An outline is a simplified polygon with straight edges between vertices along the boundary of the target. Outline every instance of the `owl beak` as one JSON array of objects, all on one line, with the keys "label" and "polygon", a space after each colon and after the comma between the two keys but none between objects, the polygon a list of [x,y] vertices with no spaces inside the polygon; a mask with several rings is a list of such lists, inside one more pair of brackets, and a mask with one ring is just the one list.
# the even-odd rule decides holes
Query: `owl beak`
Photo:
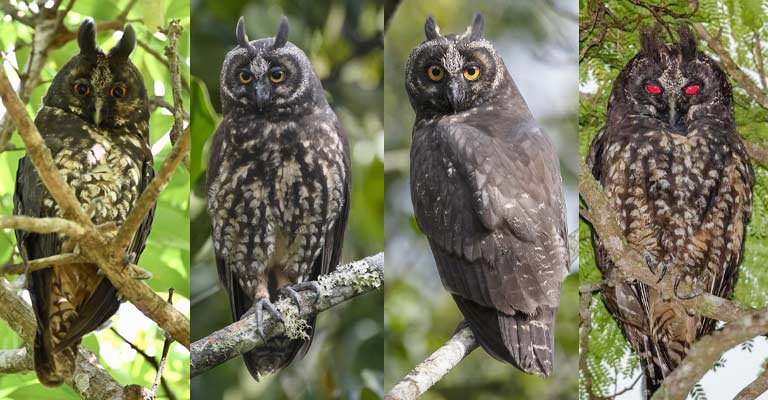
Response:
[{"label": "owl beak", "polygon": [[458,81],[451,81],[448,85],[448,99],[455,113],[459,111],[464,99],[464,94],[461,86]]},{"label": "owl beak", "polygon": [[256,104],[260,110],[266,106],[270,99],[270,91],[269,84],[262,82],[257,82],[255,87],[256,95]]},{"label": "owl beak", "polygon": [[95,100],[94,121],[95,126],[100,126],[103,119],[105,113],[103,111],[104,103],[102,99],[97,97]]}]

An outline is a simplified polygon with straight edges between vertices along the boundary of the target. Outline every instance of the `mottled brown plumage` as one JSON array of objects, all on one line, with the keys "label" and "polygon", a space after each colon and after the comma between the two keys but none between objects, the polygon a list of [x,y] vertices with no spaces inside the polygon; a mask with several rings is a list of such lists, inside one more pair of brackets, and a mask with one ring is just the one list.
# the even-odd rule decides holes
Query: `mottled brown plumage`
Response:
[{"label": "mottled brown plumage", "polygon": [[[747,223],[750,217],[754,175],[748,155],[735,127],[731,87],[726,76],[713,60],[697,50],[695,40],[684,26],[680,32],[680,41],[670,46],[664,44],[653,31],[644,33],[642,51],[627,64],[615,82],[608,108],[608,119],[605,127],[592,142],[588,161],[593,174],[603,185],[619,214],[620,224],[629,242],[642,252],[649,267],[659,276],[674,281],[677,293],[661,293],[641,283],[625,284],[604,289],[603,296],[606,306],[615,318],[631,346],[640,356],[645,376],[646,396],[650,396],[686,355],[692,343],[715,328],[715,321],[693,314],[672,299],[703,291],[727,298],[731,298],[742,257]],[[597,236],[593,234],[598,268],[606,275],[614,267]]]},{"label": "mottled brown plumage", "polygon": [[[129,25],[118,44],[107,55],[96,47],[94,22],[89,18],[82,23],[78,33],[79,54],[62,67],[53,80],[35,122],[61,173],[94,223],[105,228],[107,234],[123,222],[141,193],[154,175],[149,140],[148,123],[149,115],[147,98],[141,75],[128,58],[135,45],[135,34]],[[58,386],[75,373],[77,348],[83,336],[103,325],[119,308],[118,292],[93,264],[77,264],[29,272],[28,287],[37,321],[37,329],[34,346],[35,369],[40,382],[48,386]],[[61,216],[58,206],[43,184],[30,158],[26,156],[19,161],[14,198],[14,214],[41,217]],[[16,230],[16,236],[20,252],[26,261],[77,251],[77,244],[60,234],[40,234]],[[136,261],[143,250],[152,220],[151,212],[131,242],[129,252]]]},{"label": "mottled brown plumage", "polygon": [[[275,37],[248,41],[242,17],[237,26],[238,46],[227,54],[221,73],[223,118],[212,139],[207,175],[208,210],[211,217],[213,242],[220,281],[228,293],[234,321],[255,313],[259,333],[263,335],[262,318],[265,311],[279,320],[281,316],[273,306],[280,293],[294,298],[297,290],[310,289],[319,290],[315,281],[320,275],[333,271],[339,263],[350,202],[350,165],[347,139],[333,110],[329,107],[321,84],[305,54],[287,40],[288,26],[284,18]],[[265,345],[244,354],[245,364],[254,378],[285,368],[301,351],[308,349],[313,334],[314,318],[305,339],[277,337],[267,341]]]}]

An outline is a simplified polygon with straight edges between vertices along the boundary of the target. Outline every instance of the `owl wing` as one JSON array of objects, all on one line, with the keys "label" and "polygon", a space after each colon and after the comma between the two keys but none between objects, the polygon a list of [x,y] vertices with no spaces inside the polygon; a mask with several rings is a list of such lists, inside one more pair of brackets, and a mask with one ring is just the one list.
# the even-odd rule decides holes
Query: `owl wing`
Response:
[{"label": "owl wing", "polygon": [[[488,135],[469,125],[440,123],[436,127],[440,153],[433,156],[448,161],[447,170],[456,170],[456,178],[440,179],[430,178],[425,184],[438,194],[437,204],[420,204],[415,208],[423,210],[437,208],[438,217],[419,218],[419,225],[429,238],[433,248],[456,258],[459,265],[437,265],[452,293],[509,314],[520,312],[533,314],[540,305],[558,306],[559,288],[568,266],[567,233],[559,167],[549,140],[538,128],[501,138]],[[476,266],[472,268],[461,267],[466,262]]]}]

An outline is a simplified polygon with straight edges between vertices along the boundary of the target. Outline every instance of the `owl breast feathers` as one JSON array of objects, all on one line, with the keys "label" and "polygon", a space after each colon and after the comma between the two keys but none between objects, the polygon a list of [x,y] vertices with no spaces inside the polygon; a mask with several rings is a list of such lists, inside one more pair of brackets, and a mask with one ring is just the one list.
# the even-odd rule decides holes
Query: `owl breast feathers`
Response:
[{"label": "owl breast feathers", "polygon": [[[295,299],[297,290],[319,290],[315,281],[320,275],[333,271],[339,263],[349,207],[350,170],[348,144],[337,118],[326,101],[323,89],[306,55],[297,47],[287,41],[288,23],[283,19],[275,37],[250,41],[246,35],[242,17],[237,27],[238,46],[228,54],[222,67],[221,88],[224,117],[213,138],[207,176],[208,209],[212,224],[212,235],[220,280],[228,292],[233,318],[237,320],[252,314],[257,316],[259,334],[263,336],[262,315],[267,312],[277,319],[282,318],[272,304],[278,297],[278,292]],[[307,350],[314,332],[314,318],[306,340],[278,337],[267,341],[266,345],[244,354],[245,363],[254,378],[258,380],[260,375],[275,372],[289,364],[302,349]]]},{"label": "owl breast feathers", "polygon": [[[715,328],[715,321],[688,313],[686,309],[668,298],[688,296],[685,287],[691,292],[703,291],[727,298],[732,296],[743,252],[746,228],[750,216],[754,175],[747,153],[734,124],[731,87],[723,71],[707,56],[697,51],[695,39],[685,26],[680,30],[680,41],[670,46],[663,44],[654,32],[644,32],[642,51],[627,64],[614,84],[606,125],[591,144],[589,159],[591,172],[601,182],[618,213],[621,226],[629,242],[641,250],[649,268],[662,278],[674,280],[675,293],[662,293],[641,283],[625,284],[604,289],[603,299],[632,347],[640,356],[646,380],[646,396],[650,396],[686,355],[692,343]],[[593,235],[598,268],[605,274],[615,267],[603,248],[599,237]]]},{"label": "owl breast feathers", "polygon": [[[141,75],[128,58],[135,45],[135,32],[128,25],[117,45],[107,54],[97,47],[94,21],[87,17],[78,30],[79,53],[63,66],[53,79],[35,123],[59,170],[97,226],[114,226],[123,222],[141,193],[154,175],[148,129],[148,102]],[[49,386],[57,386],[74,375],[77,347],[83,336],[103,325],[119,308],[118,292],[92,263],[37,270],[29,274],[28,286],[37,322],[34,346],[34,363],[39,382]],[[58,206],[43,184],[30,158],[26,156],[19,161],[14,198],[14,214],[41,217],[62,216]],[[16,236],[20,251],[26,261],[75,252],[77,245],[61,234],[40,234],[16,230]],[[142,251],[151,226],[153,211],[147,217],[129,246],[128,252],[137,260]]]},{"label": "owl breast feathers", "polygon": [[426,40],[412,51],[406,71],[406,87],[416,114],[411,151],[411,194],[417,223],[427,237],[443,284],[453,297],[481,346],[493,357],[512,364],[525,372],[546,376],[553,371],[554,325],[561,285],[568,268],[567,238],[564,200],[557,156],[548,138],[537,125],[493,45],[483,37],[483,18],[479,14],[465,34],[440,35],[432,16],[425,23]]}]

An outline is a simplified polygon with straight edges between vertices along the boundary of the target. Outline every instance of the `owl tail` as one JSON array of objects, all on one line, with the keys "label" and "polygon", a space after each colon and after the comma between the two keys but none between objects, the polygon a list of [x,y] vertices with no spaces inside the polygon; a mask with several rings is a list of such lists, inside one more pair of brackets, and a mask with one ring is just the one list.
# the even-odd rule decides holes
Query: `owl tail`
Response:
[{"label": "owl tail", "polygon": [[553,369],[554,349],[554,323],[557,309],[548,307],[539,308],[536,315],[530,316],[522,314],[510,315],[500,312],[495,309],[482,306],[470,300],[454,295],[454,299],[465,317],[479,344],[485,351],[498,360],[508,362],[524,372],[545,377],[550,375]]},{"label": "owl tail", "polygon": [[311,335],[314,330],[315,322],[314,318],[308,322],[311,328],[309,332],[310,338],[306,340],[300,339],[292,339],[284,337],[277,337],[270,340],[263,346],[243,354],[243,358],[247,368],[252,377],[257,381],[266,374],[275,373],[289,365],[297,355],[301,357],[305,354],[308,349],[312,339]]},{"label": "owl tail", "polygon": [[34,366],[38,380],[45,386],[56,387],[62,384],[74,374],[76,366],[76,360],[77,354],[76,345],[58,350],[54,350],[50,347],[46,345],[44,336],[38,331],[35,337],[34,350]]}]

